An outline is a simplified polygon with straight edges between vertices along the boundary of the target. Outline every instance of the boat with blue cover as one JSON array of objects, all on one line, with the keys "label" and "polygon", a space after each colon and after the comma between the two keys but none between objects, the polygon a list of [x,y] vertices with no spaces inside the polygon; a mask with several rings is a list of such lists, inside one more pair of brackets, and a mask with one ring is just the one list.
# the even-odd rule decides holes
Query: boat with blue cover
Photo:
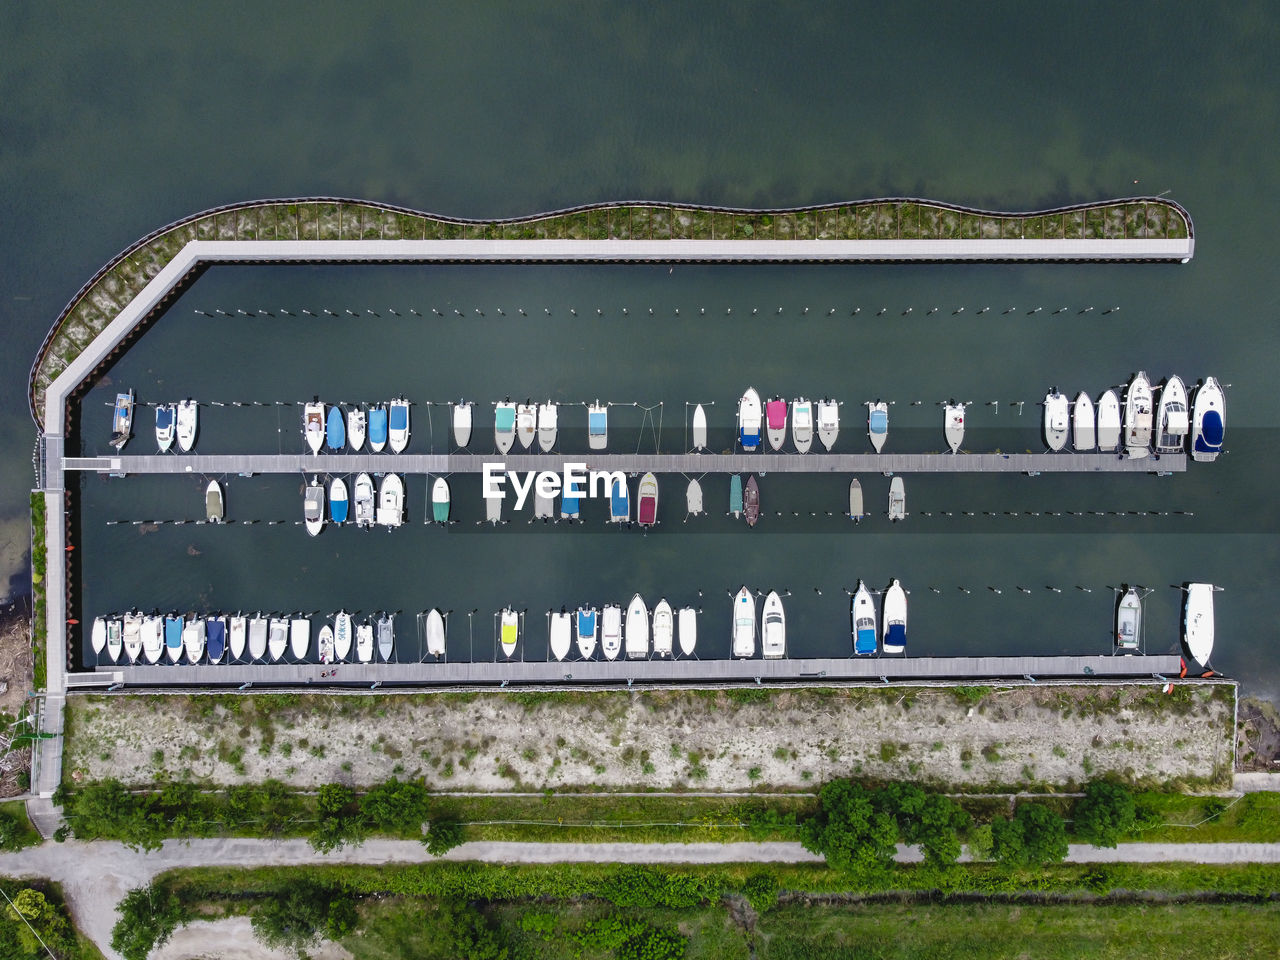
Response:
[{"label": "boat with blue cover", "polygon": [[498,452],[504,454],[510,450],[514,442],[516,430],[516,409],[514,404],[508,400],[495,404],[495,445]]},{"label": "boat with blue cover", "polygon": [[607,442],[607,423],[608,419],[607,406],[598,401],[588,406],[588,436],[589,448],[594,450],[605,449]]},{"label": "boat with blue cover", "polygon": [[342,450],[346,444],[346,429],[345,418],[342,410],[337,404],[328,408],[326,431],[326,443],[331,450],[338,451]]},{"label": "boat with blue cover", "polygon": [[171,662],[176,662],[180,659],[182,651],[182,643],[183,621],[181,617],[173,616],[167,616],[164,621],[164,641],[165,651]]},{"label": "boat with blue cover", "polygon": [[744,451],[750,452],[754,451],[759,447],[761,438],[761,404],[759,394],[753,387],[749,387],[739,401],[737,418],[738,424],[738,439]]},{"label": "boat with blue cover", "polygon": [[876,610],[870,594],[863,581],[859,580],[858,587],[851,601],[851,616],[854,645],[854,654],[862,656],[873,655],[877,652],[878,640],[876,630]]},{"label": "boat with blue cover", "polygon": [[576,640],[580,655],[585,660],[591,659],[597,643],[598,621],[598,614],[595,607],[579,607],[576,614]]},{"label": "boat with blue cover", "polygon": [[883,652],[887,654],[904,654],[906,642],[907,603],[906,592],[898,580],[894,579],[885,593],[883,615],[884,630],[883,635]]},{"label": "boat with blue cover", "polygon": [[730,479],[729,506],[729,512],[733,515],[735,519],[740,518],[743,511],[743,489],[741,477],[735,473]]},{"label": "boat with blue cover", "polygon": [[171,447],[175,437],[175,427],[176,409],[175,404],[158,404],[155,411],[155,427],[157,444],[160,452],[167,452]]},{"label": "boat with blue cover", "polygon": [[561,519],[578,519],[580,515],[580,507],[581,497],[571,495],[567,490],[562,494],[561,501]]},{"label": "boat with blue cover", "polygon": [[432,487],[432,506],[434,522],[447,524],[449,520],[450,508],[450,490],[448,482],[442,477],[437,477],[434,481]]},{"label": "boat with blue cover", "polygon": [[349,508],[348,490],[344,480],[340,477],[334,477],[330,484],[329,502],[330,518],[336,524],[341,524],[345,522],[348,516]]},{"label": "boat with blue cover", "polygon": [[368,440],[371,451],[377,454],[383,450],[388,440],[388,420],[387,409],[383,406],[379,405],[373,407],[368,414],[367,422]]},{"label": "boat with blue cover", "polygon": [[388,425],[388,442],[393,453],[400,454],[406,447],[410,436],[409,415],[409,403],[405,397],[399,397],[391,401]]},{"label": "boat with blue cover", "polygon": [[225,617],[219,616],[206,618],[206,639],[209,662],[216,663],[221,660],[226,650],[227,633]]},{"label": "boat with blue cover", "polygon": [[630,521],[630,505],[627,482],[616,478],[612,481],[610,496],[610,521],[616,523],[626,523]]},{"label": "boat with blue cover", "polygon": [[1213,462],[1222,450],[1225,428],[1225,395],[1217,380],[1208,376],[1196,391],[1193,406],[1193,431],[1191,452],[1193,460],[1200,462]]},{"label": "boat with blue cover", "polygon": [[868,404],[868,427],[869,437],[874,448],[877,453],[881,452],[887,438],[888,420],[888,404],[883,401],[876,401]]}]

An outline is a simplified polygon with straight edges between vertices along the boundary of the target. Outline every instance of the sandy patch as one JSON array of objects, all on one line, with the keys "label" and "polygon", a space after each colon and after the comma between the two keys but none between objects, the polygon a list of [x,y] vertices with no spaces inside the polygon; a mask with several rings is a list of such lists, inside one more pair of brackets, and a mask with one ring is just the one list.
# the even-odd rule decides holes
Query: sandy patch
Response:
[{"label": "sandy patch", "polygon": [[[269,949],[256,940],[248,917],[233,917],[210,921],[196,921],[176,930],[170,941],[150,954],[148,960],[297,960],[298,954],[294,951]],[[307,956],[313,960],[351,960],[353,955],[339,944],[329,941],[322,941],[319,946],[306,950]]]}]

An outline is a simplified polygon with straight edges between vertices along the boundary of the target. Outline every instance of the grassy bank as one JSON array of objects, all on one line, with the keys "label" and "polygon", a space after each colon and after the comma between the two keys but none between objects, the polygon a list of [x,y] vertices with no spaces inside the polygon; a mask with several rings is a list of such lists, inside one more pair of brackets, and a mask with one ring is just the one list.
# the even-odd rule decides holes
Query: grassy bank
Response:
[{"label": "grassy bank", "polygon": [[47,639],[45,578],[47,566],[46,533],[45,521],[46,515],[44,495],[40,492],[32,492],[30,496],[31,528],[32,614],[33,669],[35,690],[43,690],[47,683],[47,671],[46,654]]},{"label": "grassy bank", "polygon": [[27,814],[24,801],[9,801],[0,803],[0,834],[3,834],[4,842],[0,844],[0,849],[13,851],[41,843],[42,837],[32,824]]}]

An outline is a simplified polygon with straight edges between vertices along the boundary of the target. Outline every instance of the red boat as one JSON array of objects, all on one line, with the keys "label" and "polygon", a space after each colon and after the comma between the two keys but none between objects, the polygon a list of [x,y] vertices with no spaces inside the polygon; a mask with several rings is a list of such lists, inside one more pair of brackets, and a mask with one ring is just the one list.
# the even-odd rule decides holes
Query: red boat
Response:
[{"label": "red boat", "polygon": [[658,484],[654,474],[650,472],[644,475],[639,483],[638,494],[638,522],[641,527],[652,527],[656,522],[658,503]]}]

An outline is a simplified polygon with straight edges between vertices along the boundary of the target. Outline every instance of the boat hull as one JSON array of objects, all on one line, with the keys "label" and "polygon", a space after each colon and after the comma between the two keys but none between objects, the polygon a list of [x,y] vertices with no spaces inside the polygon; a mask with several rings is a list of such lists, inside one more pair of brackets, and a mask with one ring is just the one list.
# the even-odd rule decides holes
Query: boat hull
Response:
[{"label": "boat hull", "polygon": [[646,657],[649,652],[650,635],[649,610],[638,593],[633,598],[627,610],[625,625],[625,644],[627,659],[637,659]]},{"label": "boat hull", "polygon": [[1140,371],[1132,380],[1125,394],[1124,443],[1126,456],[1130,459],[1142,459],[1150,457],[1153,419],[1153,396],[1150,383],[1144,372]]},{"label": "boat hull", "polygon": [[679,612],[678,618],[679,642],[681,651],[684,656],[691,656],[695,654],[697,638],[697,617],[696,610],[691,607],[683,607]]},{"label": "boat hull", "polygon": [[622,612],[620,607],[616,605],[606,605],[603,609],[601,617],[601,645],[602,651],[607,660],[615,660],[621,652],[622,626]]},{"label": "boat hull", "polygon": [[1219,383],[1212,377],[1207,377],[1202,385],[1196,390],[1192,418],[1193,431],[1191,442],[1191,457],[1198,462],[1213,462],[1221,453],[1225,430],[1225,395]]},{"label": "boat hull", "polygon": [[887,438],[888,420],[888,403],[878,401],[869,405],[868,414],[868,435],[871,443],[876,453],[881,453]]},{"label": "boat hull", "polygon": [[570,651],[572,638],[572,617],[566,612],[563,611],[551,614],[549,626],[549,649],[552,656],[558,661],[563,661]]},{"label": "boat hull", "polygon": [[705,411],[702,405],[698,404],[695,408],[692,423],[692,444],[694,450],[700,452],[706,449],[707,443],[707,423]]},{"label": "boat hull", "polygon": [[1208,669],[1214,642],[1214,634],[1213,585],[1206,583],[1192,583],[1187,586],[1183,622],[1183,643],[1186,653],[1202,668]]},{"label": "boat hull", "polygon": [[817,408],[818,438],[828,452],[832,450],[837,439],[839,430],[839,409],[838,402],[833,400],[819,401]]},{"label": "boat hull", "polygon": [[1114,390],[1106,390],[1100,399],[1097,408],[1097,444],[1100,452],[1114,452],[1118,450],[1121,438],[1121,412],[1119,400]]},{"label": "boat hull", "polygon": [[674,617],[672,608],[666,600],[662,599],[654,608],[652,619],[652,629],[653,651],[656,656],[665,657],[672,657],[674,637]]},{"label": "boat hull", "polygon": [[884,626],[882,645],[882,649],[885,654],[904,654],[906,645],[907,601],[906,594],[899,581],[895,579],[891,583],[884,597],[883,621]]},{"label": "boat hull", "polygon": [[469,402],[461,402],[453,407],[452,422],[455,445],[460,448],[466,448],[470,441],[473,425],[473,405]]},{"label": "boat hull", "polygon": [[965,407],[961,404],[947,404],[944,410],[944,434],[951,453],[956,455],[962,446],[965,430]]},{"label": "boat hull", "polygon": [[894,476],[891,480],[889,491],[888,508],[888,515],[891,521],[904,520],[906,515],[905,506],[905,482],[901,476]]},{"label": "boat hull", "polygon": [[1057,452],[1063,450],[1067,441],[1069,429],[1069,414],[1067,398],[1061,393],[1054,391],[1047,394],[1043,402],[1044,408],[1044,439],[1050,451]]},{"label": "boat hull", "polygon": [[446,639],[445,620],[441,612],[434,608],[427,614],[426,627],[427,653],[438,658],[444,656],[446,648]]},{"label": "boat hull", "polygon": [[318,658],[320,663],[329,664],[335,662],[335,641],[333,631],[329,625],[325,624],[320,631],[318,639]]},{"label": "boat hull", "polygon": [[762,610],[761,651],[764,659],[778,659],[784,656],[786,651],[786,629],[785,612],[780,596],[774,591],[767,594]]},{"label": "boat hull", "polygon": [[878,643],[876,628],[876,611],[870,593],[863,582],[859,581],[858,587],[851,601],[851,627],[854,654],[860,656],[869,656],[877,653]]},{"label": "boat hull", "polygon": [[589,660],[593,656],[597,643],[599,624],[598,612],[593,608],[579,608],[576,615],[576,638],[579,654],[583,660]]},{"label": "boat hull", "polygon": [[1094,406],[1089,396],[1082,391],[1076,398],[1072,412],[1073,434],[1073,447],[1076,452],[1092,452],[1096,447],[1096,418]]},{"label": "boat hull", "polygon": [[752,658],[755,653],[756,612],[755,607],[755,598],[747,587],[743,586],[733,599],[732,655],[736,658]]}]

